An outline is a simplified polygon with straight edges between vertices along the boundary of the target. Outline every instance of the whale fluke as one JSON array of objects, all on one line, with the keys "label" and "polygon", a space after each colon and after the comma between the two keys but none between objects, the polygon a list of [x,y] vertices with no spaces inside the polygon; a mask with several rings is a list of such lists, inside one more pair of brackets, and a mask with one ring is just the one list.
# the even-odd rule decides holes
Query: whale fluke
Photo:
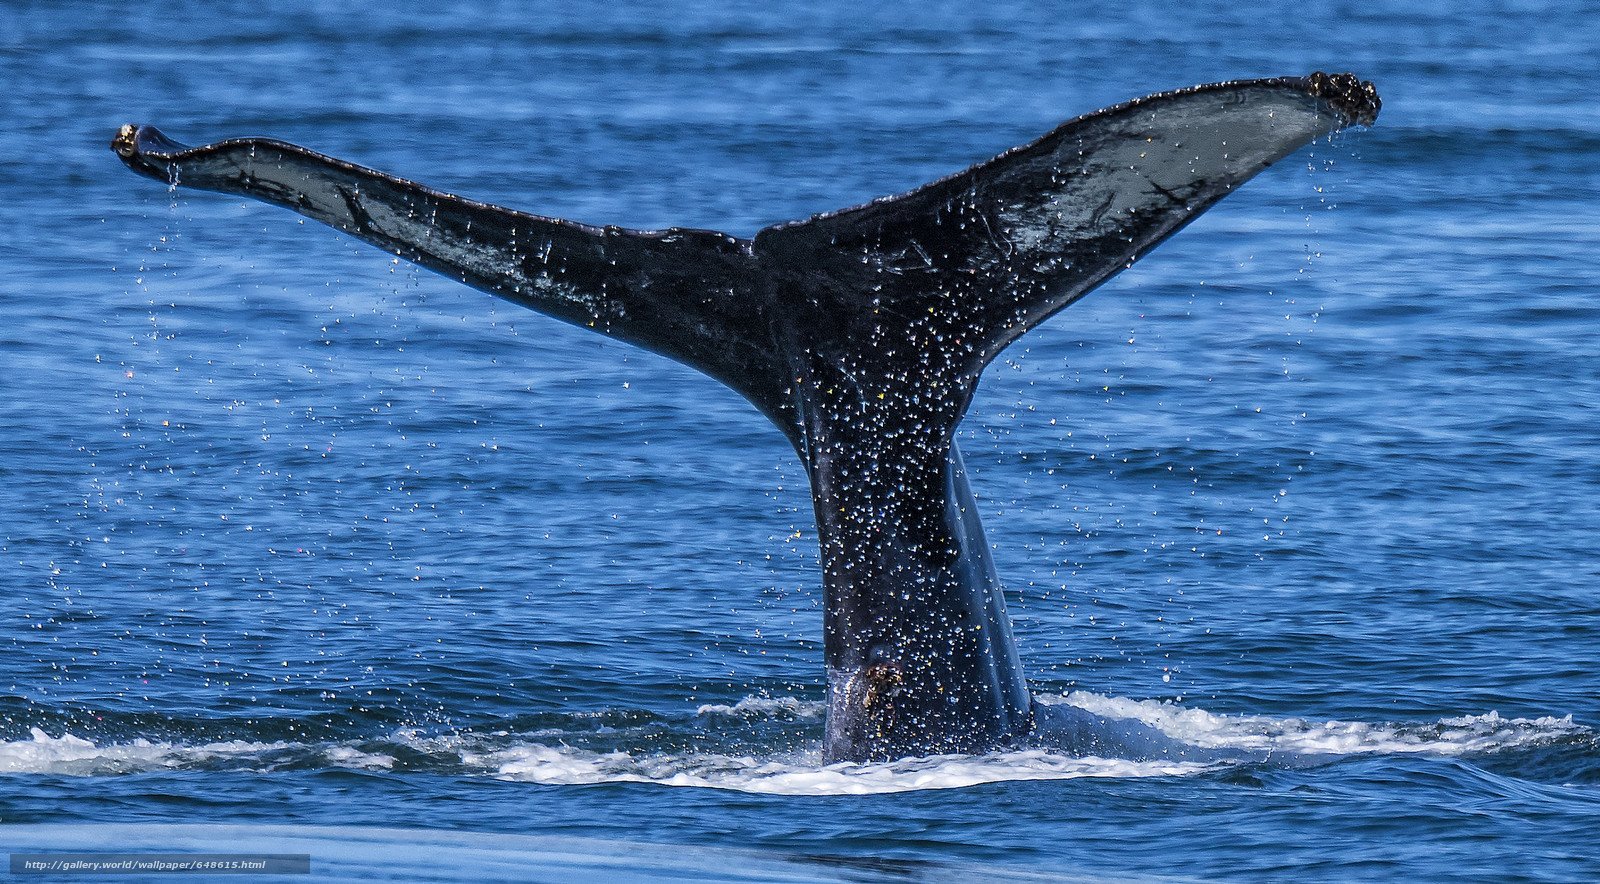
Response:
[{"label": "whale fluke", "polygon": [[[773,375],[771,355],[754,333],[754,264],[747,242],[716,232],[684,229],[637,231],[550,218],[474,201],[273,139],[244,137],[192,148],[173,141],[152,126],[122,126],[112,147],[134,171],[176,185],[243,195],[279,205],[336,228],[443,275],[568,322],[594,329],[665,354],[734,386]],[[754,389],[746,395],[773,399],[777,391]]]},{"label": "whale fluke", "polygon": [[148,126],[123,126],[111,146],[132,170],[170,184],[246,195],[292,209],[471,286],[682,361],[740,392],[776,424],[792,442],[810,476],[822,552],[829,705],[824,751],[829,759],[878,759],[921,754],[982,751],[1027,737],[1034,712],[986,541],[954,438],[983,368],[1016,338],[1119,272],[1265,167],[1334,129],[1374,122],[1380,105],[1374,87],[1350,74],[1227,82],[1152,95],[1073,119],[1032,143],[906,193],[764,229],[750,240],[692,228],[644,231],[586,225],[476,202],[279,141],[250,137],[185,148]]}]

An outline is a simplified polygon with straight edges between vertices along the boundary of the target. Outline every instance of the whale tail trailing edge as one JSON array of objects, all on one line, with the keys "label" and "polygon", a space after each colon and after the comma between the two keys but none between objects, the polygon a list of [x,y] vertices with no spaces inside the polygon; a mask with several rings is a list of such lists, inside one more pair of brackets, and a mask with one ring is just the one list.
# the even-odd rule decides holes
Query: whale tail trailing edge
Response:
[{"label": "whale tail trailing edge", "polygon": [[764,229],[750,241],[704,230],[641,231],[595,227],[480,203],[276,140],[249,138],[185,148],[150,127],[124,126],[111,145],[130,169],[163,182],[249,196],[294,210],[452,278],[565,321],[630,341],[694,367],[740,392],[784,430],[811,477],[824,571],[824,652],[830,682],[826,754],[835,759],[979,751],[1016,739],[1032,726],[1030,701],[1000,590],[953,436],[985,366],[1012,341],[1126,267],[1265,167],[1336,128],[1373,122],[1380,106],[1374,88],[1349,74],[1237,81],[1152,95],[1071,120],[1036,141],[901,195]]}]

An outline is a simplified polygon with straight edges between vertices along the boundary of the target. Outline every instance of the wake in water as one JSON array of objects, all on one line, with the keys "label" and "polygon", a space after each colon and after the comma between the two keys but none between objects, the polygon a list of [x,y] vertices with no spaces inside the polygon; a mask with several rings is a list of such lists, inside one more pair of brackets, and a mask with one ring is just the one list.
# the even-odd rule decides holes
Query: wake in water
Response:
[{"label": "wake in water", "polygon": [[[242,770],[262,772],[316,769],[417,770],[553,785],[635,782],[791,795],[867,794],[955,788],[1001,781],[1190,776],[1244,763],[1293,766],[1328,762],[1354,755],[1412,754],[1442,756],[1508,752],[1568,742],[1593,743],[1596,732],[1567,718],[1505,719],[1493,712],[1426,723],[1373,723],[1227,715],[1150,700],[1132,700],[1079,691],[1040,699],[1041,747],[971,756],[938,756],[885,762],[824,764],[814,736],[808,745],[787,752],[759,753],[726,746],[645,750],[635,747],[662,743],[662,719],[619,727],[596,725],[595,714],[572,716],[568,727],[437,733],[405,728],[378,739],[318,743],[230,741],[189,744],[140,738],[97,743],[68,733],[54,736],[32,727],[29,739],[0,742],[0,773],[100,776],[164,770]],[[823,704],[791,698],[750,697],[734,705],[703,705],[672,729],[722,734],[771,726],[803,727],[813,734],[824,712]]]}]

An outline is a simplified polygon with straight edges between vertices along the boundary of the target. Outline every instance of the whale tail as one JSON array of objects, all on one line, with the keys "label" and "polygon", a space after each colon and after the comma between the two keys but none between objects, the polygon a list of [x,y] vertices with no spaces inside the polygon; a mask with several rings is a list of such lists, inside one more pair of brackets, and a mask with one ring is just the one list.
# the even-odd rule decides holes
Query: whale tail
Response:
[{"label": "whale tail", "polygon": [[1373,86],[1348,74],[1303,77],[1230,82],[1157,94],[1076,118],[1029,144],[907,193],[765,229],[749,240],[703,230],[638,231],[581,224],[479,203],[279,141],[251,137],[185,148],[150,127],[123,126],[111,146],[131,169],[167,183],[251,196],[294,210],[459,281],[568,322],[600,331],[682,361],[737,390],[779,426],[795,446],[810,475],[825,571],[825,656],[830,682],[827,754],[837,759],[985,750],[1031,728],[1031,706],[997,581],[953,437],[985,365],[1022,334],[1126,267],[1265,167],[1336,128],[1373,122],[1380,106]]}]

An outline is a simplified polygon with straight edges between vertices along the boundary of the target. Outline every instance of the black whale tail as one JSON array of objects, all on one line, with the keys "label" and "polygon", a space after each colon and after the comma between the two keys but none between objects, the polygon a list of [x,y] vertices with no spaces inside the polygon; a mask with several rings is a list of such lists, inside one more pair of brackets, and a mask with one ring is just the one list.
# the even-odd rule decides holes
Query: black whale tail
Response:
[{"label": "black whale tail", "polygon": [[839,760],[982,750],[1022,737],[1032,727],[1031,705],[997,580],[953,437],[985,365],[1023,333],[1113,276],[1267,166],[1335,128],[1373,122],[1380,106],[1373,86],[1347,74],[1230,82],[1153,95],[1074,119],[1030,144],[902,195],[765,229],[751,241],[702,230],[637,231],[584,225],[479,203],[278,141],[250,138],[184,148],[149,127],[124,126],[111,145],[131,169],[164,182],[250,196],[290,208],[455,279],[566,321],[621,338],[691,365],[739,391],[780,427],[797,449],[811,477],[823,557],[829,708],[826,755]]}]

